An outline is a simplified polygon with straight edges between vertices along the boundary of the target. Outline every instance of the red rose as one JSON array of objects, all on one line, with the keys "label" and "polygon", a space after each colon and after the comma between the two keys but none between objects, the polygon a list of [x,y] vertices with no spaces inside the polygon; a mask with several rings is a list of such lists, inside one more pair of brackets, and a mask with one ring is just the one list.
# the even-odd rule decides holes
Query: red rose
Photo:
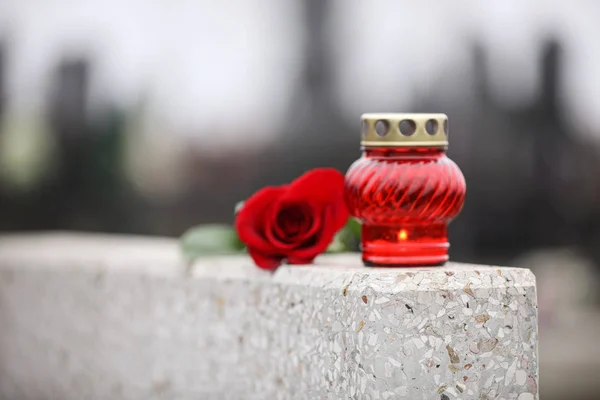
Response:
[{"label": "red rose", "polygon": [[237,215],[235,226],[241,241],[246,244],[250,255],[259,268],[274,270],[285,258],[289,264],[304,264],[312,262],[317,255],[325,251],[332,240],[336,232],[344,226],[349,216],[343,195],[344,175],[335,169],[323,168],[309,171],[289,184],[275,187],[264,187],[247,200]]}]

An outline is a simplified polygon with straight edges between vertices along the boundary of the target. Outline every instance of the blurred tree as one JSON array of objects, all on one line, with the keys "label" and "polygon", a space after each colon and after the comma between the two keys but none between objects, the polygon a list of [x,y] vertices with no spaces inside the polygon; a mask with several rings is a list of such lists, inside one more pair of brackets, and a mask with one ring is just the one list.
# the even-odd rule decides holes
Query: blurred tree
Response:
[{"label": "blurred tree", "polygon": [[[330,3],[317,0],[304,0],[304,32],[305,36],[304,63],[301,76],[289,112],[289,120],[279,144],[269,150],[269,159],[275,161],[265,166],[263,172],[264,182],[279,183],[290,181],[308,169],[320,166],[332,166],[344,172],[359,153],[359,127],[357,115],[356,125],[348,126],[340,111],[338,103],[334,97],[334,67],[332,58],[334,54],[331,50],[331,44],[327,32],[331,12]],[[272,168],[272,164],[279,164],[279,168]]]},{"label": "blurred tree", "polygon": [[[123,130],[123,118],[119,111],[108,110],[98,121],[91,121],[88,110],[89,63],[82,59],[62,61],[57,68],[49,95],[48,110],[49,133],[55,139],[56,147],[57,167],[50,179],[29,193],[4,198],[6,214],[2,225],[2,229],[70,229],[112,231],[127,231],[131,229],[127,223],[129,219],[123,209],[125,202],[122,195],[123,189],[122,169],[120,153]],[[41,135],[46,133],[36,132]]]},{"label": "blurred tree", "polygon": [[0,134],[2,134],[2,130],[1,128],[4,114],[5,110],[6,95],[5,80],[5,65],[6,61],[5,59],[6,45],[4,41],[0,37]]}]

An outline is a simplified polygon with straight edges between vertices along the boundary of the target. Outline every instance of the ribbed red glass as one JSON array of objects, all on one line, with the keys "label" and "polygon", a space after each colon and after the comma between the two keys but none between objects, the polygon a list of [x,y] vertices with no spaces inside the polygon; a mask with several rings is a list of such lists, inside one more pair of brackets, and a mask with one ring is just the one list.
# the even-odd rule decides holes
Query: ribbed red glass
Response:
[{"label": "ribbed red glass", "polygon": [[365,265],[376,266],[410,266],[441,265],[447,261],[449,245],[447,235],[448,224],[460,211],[464,203],[466,188],[464,177],[455,163],[447,157],[443,148],[413,147],[365,147],[361,158],[352,164],[346,175],[345,196],[351,214],[362,222],[362,252]]}]

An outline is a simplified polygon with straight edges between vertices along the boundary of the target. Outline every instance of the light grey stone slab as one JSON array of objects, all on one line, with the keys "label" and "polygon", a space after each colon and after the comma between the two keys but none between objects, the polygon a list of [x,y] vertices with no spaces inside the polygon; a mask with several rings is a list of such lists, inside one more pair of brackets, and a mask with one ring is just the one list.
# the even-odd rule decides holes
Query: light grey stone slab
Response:
[{"label": "light grey stone slab", "polygon": [[186,264],[180,257],[175,240],[63,234],[10,236],[0,238],[0,400],[83,399],[478,399],[532,400],[538,398],[537,313],[535,278],[527,269],[449,263],[441,268],[381,269],[363,267],[357,254],[321,257],[311,266],[284,266],[273,274],[257,269],[246,256],[208,258],[198,262],[186,273]]}]

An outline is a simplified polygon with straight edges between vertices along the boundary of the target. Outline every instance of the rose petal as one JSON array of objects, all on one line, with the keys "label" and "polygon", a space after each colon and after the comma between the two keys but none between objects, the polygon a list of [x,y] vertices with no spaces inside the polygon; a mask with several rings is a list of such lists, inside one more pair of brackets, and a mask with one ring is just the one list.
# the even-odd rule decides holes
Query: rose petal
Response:
[{"label": "rose petal", "polygon": [[343,194],[344,192],[344,175],[336,169],[330,168],[317,168],[304,174],[292,182],[281,200],[290,202],[302,200],[310,201],[311,203],[321,207],[329,205],[333,202],[337,203],[344,200]]},{"label": "rose petal", "polygon": [[246,201],[244,205],[236,216],[235,225],[240,240],[247,245],[249,249],[254,249],[266,254],[273,253],[274,247],[267,239],[265,235],[265,226],[268,220],[267,217],[272,211],[272,207],[277,201],[287,190],[287,186],[280,186],[278,187],[266,187],[258,191]]},{"label": "rose petal", "polygon": [[335,232],[343,228],[347,223],[350,216],[348,208],[346,203],[343,198],[337,203],[333,203],[332,205],[334,217],[333,215],[333,223],[335,227]]},{"label": "rose petal", "polygon": [[[335,169],[321,168],[306,173],[287,186],[263,188],[245,202],[236,219],[236,227],[239,237],[248,247],[250,255],[258,266],[265,269],[275,269],[285,257],[292,264],[304,264],[312,262],[316,256],[324,251],[331,242],[336,232],[344,226],[349,215],[344,198],[344,175]],[[296,205],[300,210],[289,210],[299,215],[280,215],[281,211]]]},{"label": "rose petal", "polygon": [[312,216],[315,212],[306,204],[297,204],[295,205],[287,206],[278,212],[275,222],[275,225],[281,233],[282,238],[285,238],[289,240],[293,240],[308,230],[312,225]]},{"label": "rose petal", "polygon": [[325,251],[326,249],[332,241],[335,234],[340,228],[334,224],[338,221],[336,221],[336,210],[331,206],[324,209],[323,213],[322,228],[314,236],[314,242],[306,242],[303,246],[289,252],[286,255],[288,259],[310,259]]},{"label": "rose petal", "polygon": [[281,228],[277,227],[277,222],[271,218],[267,220],[265,227],[265,237],[274,248],[281,252],[285,252],[294,248],[298,246],[303,242],[300,241],[288,241],[286,237],[282,237],[284,232],[281,232]]},{"label": "rose petal", "polygon": [[[312,228],[315,211],[311,205],[307,203],[301,203],[289,204],[281,203],[276,207],[274,207],[274,212],[272,216],[268,217],[267,235],[270,240],[281,244],[281,248],[290,249],[296,247],[301,244],[304,234]],[[290,209],[297,209],[293,211],[301,213],[301,218],[304,222],[296,234],[289,234],[287,216],[281,213],[292,212]]]},{"label": "rose petal", "polygon": [[288,257],[287,260],[289,264],[300,265],[311,264],[314,260],[316,258],[316,254],[314,257],[308,258],[304,258]]},{"label": "rose petal", "polygon": [[301,244],[307,242],[305,241],[314,236],[321,228],[322,222],[322,212],[319,212],[315,207],[311,207],[312,213],[313,211],[312,218],[312,224],[308,230],[301,235],[297,236],[297,241]]},{"label": "rose petal", "polygon": [[266,255],[249,248],[248,252],[252,258],[256,265],[262,269],[271,270],[275,270],[282,262],[283,258],[278,256],[272,256]]}]

